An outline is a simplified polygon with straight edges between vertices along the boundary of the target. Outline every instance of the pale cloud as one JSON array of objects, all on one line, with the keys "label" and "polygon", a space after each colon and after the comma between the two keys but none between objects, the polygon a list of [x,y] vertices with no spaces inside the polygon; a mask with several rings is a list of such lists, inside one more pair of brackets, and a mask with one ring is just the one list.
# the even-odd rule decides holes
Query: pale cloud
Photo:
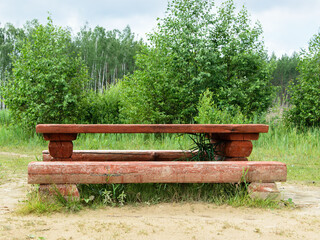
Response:
[{"label": "pale cloud", "polygon": [[[123,30],[128,24],[135,34],[146,39],[145,34],[151,32],[156,27],[157,17],[164,17],[167,3],[167,0],[63,0],[0,0],[0,22],[2,26],[7,22],[13,23],[16,26],[21,27],[27,20],[38,19],[41,23],[45,23],[49,12],[50,12],[55,24],[62,26],[70,26],[76,33],[87,21],[90,27],[94,27],[98,25],[104,27],[108,30],[116,29]],[[279,57],[283,54],[290,54],[294,51],[298,51],[307,46],[308,42],[314,34],[318,33],[320,25],[320,0],[234,0],[239,10],[244,5],[245,5],[253,21],[259,20],[264,30],[263,34],[266,47],[270,53],[275,52]],[[224,0],[216,0],[218,6]]]},{"label": "pale cloud", "polygon": [[270,53],[275,52],[277,56],[281,56],[282,54],[286,54],[290,55],[294,52],[298,52],[307,46],[309,41],[313,35],[319,33],[320,21],[320,1],[316,0],[272,0],[268,1],[248,0],[242,0],[241,2],[245,3],[249,12],[251,13],[252,19],[259,21],[263,27],[264,33],[265,44]]},{"label": "pale cloud", "polygon": [[8,22],[13,23],[15,26],[22,27],[27,20],[38,19],[41,23],[45,23],[49,11],[56,25],[71,27],[75,33],[88,21],[89,26],[94,27],[98,25],[104,27],[109,30],[116,29],[123,30],[128,24],[135,34],[145,38],[145,33],[151,32],[156,23],[157,17],[163,17],[167,4],[167,0],[116,0],[118,1],[110,0],[56,0],[52,1],[44,0],[0,0],[0,23],[3,25]]}]

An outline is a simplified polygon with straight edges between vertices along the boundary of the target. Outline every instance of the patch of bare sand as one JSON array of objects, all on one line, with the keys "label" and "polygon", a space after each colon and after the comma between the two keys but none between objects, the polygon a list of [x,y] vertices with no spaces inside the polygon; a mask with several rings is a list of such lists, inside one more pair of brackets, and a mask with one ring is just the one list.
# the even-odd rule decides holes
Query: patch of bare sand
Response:
[{"label": "patch of bare sand", "polygon": [[0,155],[14,156],[21,157],[21,158],[24,157],[32,157],[34,156],[24,154],[9,152],[0,152]]},{"label": "patch of bare sand", "polygon": [[16,204],[26,196],[26,182],[21,180],[0,185],[0,209],[6,209],[0,212],[0,239],[102,239],[319,239],[320,231],[320,216],[319,201],[320,187],[310,187],[301,185],[281,184],[280,188],[284,199],[291,198],[302,208],[291,210],[273,210],[242,208],[235,208],[227,206],[217,206],[205,203],[171,204],[161,204],[149,206],[127,206],[119,208],[106,207],[105,209],[93,210],[85,210],[78,213],[60,213],[40,216],[32,215],[23,216],[17,215],[12,211]]}]

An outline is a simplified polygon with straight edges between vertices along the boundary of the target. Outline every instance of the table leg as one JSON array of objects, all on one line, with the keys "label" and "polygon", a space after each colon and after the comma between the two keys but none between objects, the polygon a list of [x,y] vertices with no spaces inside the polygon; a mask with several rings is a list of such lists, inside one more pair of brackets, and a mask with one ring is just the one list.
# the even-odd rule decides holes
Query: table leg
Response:
[{"label": "table leg", "polygon": [[79,191],[78,190],[76,184],[55,184],[57,185],[49,184],[40,184],[39,189],[39,191],[40,195],[44,196],[51,195],[58,195],[58,194],[64,197],[66,200],[79,201],[80,199]]},{"label": "table leg", "polygon": [[221,158],[226,161],[248,161],[247,157],[249,157],[252,151],[253,147],[251,140],[257,140],[259,136],[259,134],[237,134],[231,133],[229,134],[212,134],[209,136],[211,139],[212,144],[216,144],[216,153],[218,156],[218,158]]},{"label": "table leg", "polygon": [[277,187],[276,183],[260,183],[254,182],[249,184],[248,189],[249,196],[252,198],[262,199],[264,200],[266,199],[275,200],[280,198],[280,192]]},{"label": "table leg", "polygon": [[70,134],[63,133],[59,134],[44,134],[44,139],[49,141],[49,147],[48,145],[50,155],[53,157],[53,160],[66,160],[71,158],[73,150],[73,143],[72,141],[76,139],[77,135],[78,134]]}]

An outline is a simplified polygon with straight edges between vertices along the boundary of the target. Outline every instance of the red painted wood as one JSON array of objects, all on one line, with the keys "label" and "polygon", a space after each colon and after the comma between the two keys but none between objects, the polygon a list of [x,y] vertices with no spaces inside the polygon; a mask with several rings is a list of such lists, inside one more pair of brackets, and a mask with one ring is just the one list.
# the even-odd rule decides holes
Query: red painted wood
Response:
[{"label": "red painted wood", "polygon": [[264,133],[268,132],[268,125],[260,124],[40,124],[36,126],[36,132],[39,133]]},{"label": "red painted wood", "polygon": [[240,181],[245,173],[246,182],[263,182],[286,181],[286,164],[278,162],[253,162],[249,161],[247,162],[31,162],[28,166],[28,183],[33,184],[43,184],[78,183],[92,184],[97,183],[201,183],[235,183]]},{"label": "red painted wood", "polygon": [[275,192],[279,193],[279,191],[275,183],[251,183],[248,187],[249,194],[251,192]]},{"label": "red painted wood", "polygon": [[218,153],[216,154],[221,155],[227,157],[232,157],[236,158],[249,157],[252,151],[253,147],[253,146],[251,141],[226,141],[218,145]]},{"label": "red painted wood", "polygon": [[[63,160],[66,161],[124,161],[169,161],[180,160],[188,158],[193,156],[192,151],[170,150],[88,150],[74,150],[72,156],[68,159]],[[43,151],[43,161],[58,161],[51,156],[48,151]]]},{"label": "red painted wood", "polygon": [[259,133],[236,133],[232,134],[218,133],[213,133],[208,137],[214,140],[258,140],[259,136]]},{"label": "red painted wood", "polygon": [[276,184],[274,183],[263,183],[255,182],[248,185],[248,193],[251,198],[265,199],[269,199],[273,200],[277,199],[280,200],[280,192],[278,189]]},{"label": "red painted wood", "polygon": [[223,161],[248,161],[248,158],[244,157],[225,157],[224,156]]},{"label": "red painted wood", "polygon": [[70,158],[72,155],[73,149],[73,145],[72,141],[64,141],[60,142],[54,141],[50,141],[48,146],[50,155],[54,158]]},{"label": "red painted wood", "polygon": [[77,136],[77,133],[64,133],[66,134],[57,133],[59,134],[55,133],[45,133],[43,134],[44,140],[51,141],[71,141],[76,140]]},{"label": "red painted wood", "polygon": [[47,194],[54,195],[58,193],[58,192],[62,195],[66,197],[72,197],[73,200],[79,200],[80,196],[79,192],[76,185],[74,184],[54,184],[56,185],[48,184],[40,184],[39,189],[40,194]]}]

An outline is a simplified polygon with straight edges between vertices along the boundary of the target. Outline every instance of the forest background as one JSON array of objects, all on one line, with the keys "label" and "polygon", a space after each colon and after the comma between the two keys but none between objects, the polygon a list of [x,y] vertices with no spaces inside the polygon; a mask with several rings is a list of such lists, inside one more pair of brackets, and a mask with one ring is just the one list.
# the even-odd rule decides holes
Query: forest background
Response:
[{"label": "forest background", "polygon": [[318,126],[320,122],[318,64],[319,49],[318,34],[310,40],[309,48],[290,56],[284,55],[278,59],[273,53],[270,57],[264,47],[262,26],[258,23],[252,23],[245,7],[237,13],[233,1],[227,1],[217,7],[211,2],[194,1],[169,1],[165,17],[158,20],[158,26],[148,37],[148,42],[136,38],[129,26],[122,30],[107,30],[103,27],[98,26],[92,29],[86,25],[75,35],[71,34],[71,29],[64,29],[54,24],[50,16],[46,25],[40,24],[36,19],[26,23],[23,28],[18,28],[9,23],[0,28],[0,85],[1,109],[9,109],[11,122],[31,130],[39,123],[237,123],[264,122],[266,114],[278,103],[285,109],[284,123],[299,126]]}]

